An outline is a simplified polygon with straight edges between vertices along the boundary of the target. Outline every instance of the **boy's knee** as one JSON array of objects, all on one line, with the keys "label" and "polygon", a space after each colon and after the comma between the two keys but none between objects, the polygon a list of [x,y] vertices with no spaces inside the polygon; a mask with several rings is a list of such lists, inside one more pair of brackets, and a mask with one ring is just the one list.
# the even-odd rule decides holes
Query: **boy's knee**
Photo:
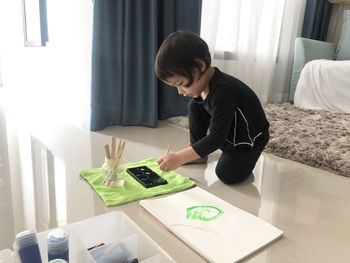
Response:
[{"label": "boy's knee", "polygon": [[225,184],[230,184],[228,185],[236,184],[240,183],[244,181],[248,178],[251,173],[252,172],[242,171],[237,171],[239,170],[234,171],[230,169],[223,169],[217,166],[215,170],[217,177]]}]

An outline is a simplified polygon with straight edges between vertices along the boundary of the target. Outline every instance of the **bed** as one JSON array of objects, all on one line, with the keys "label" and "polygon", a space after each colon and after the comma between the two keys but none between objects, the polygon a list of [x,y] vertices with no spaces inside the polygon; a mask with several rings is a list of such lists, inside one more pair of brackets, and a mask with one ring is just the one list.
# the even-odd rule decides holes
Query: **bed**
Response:
[{"label": "bed", "polygon": [[265,110],[271,125],[270,131],[271,139],[265,150],[270,153],[329,171],[341,175],[350,177],[350,10],[346,10],[344,14],[341,36],[338,44],[303,38],[295,39],[294,62],[290,90],[289,103],[279,104],[270,104],[265,106]]},{"label": "bed", "polygon": [[350,177],[350,60],[339,61],[320,59],[308,61],[301,71],[297,83],[295,91],[291,99],[295,103],[273,104],[265,105],[265,110],[271,125],[270,129],[271,137],[265,151],[272,154],[323,169],[344,176]]},{"label": "bed", "polygon": [[350,114],[350,60],[338,61],[320,59],[316,60],[313,60],[307,63],[301,72],[294,97],[294,105],[297,107],[307,109],[316,109],[342,113],[346,113]]}]

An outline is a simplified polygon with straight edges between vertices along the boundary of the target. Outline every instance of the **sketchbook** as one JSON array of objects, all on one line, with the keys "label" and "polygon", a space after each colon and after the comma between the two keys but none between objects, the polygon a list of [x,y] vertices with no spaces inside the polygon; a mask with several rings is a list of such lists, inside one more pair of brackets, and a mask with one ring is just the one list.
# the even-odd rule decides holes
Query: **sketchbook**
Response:
[{"label": "sketchbook", "polygon": [[140,201],[140,205],[144,208],[162,223],[167,228],[182,240],[205,259],[211,262],[230,263],[239,261],[262,247],[270,243],[283,235],[282,231],[261,219],[234,206],[198,187],[165,197],[149,200],[144,200]]}]

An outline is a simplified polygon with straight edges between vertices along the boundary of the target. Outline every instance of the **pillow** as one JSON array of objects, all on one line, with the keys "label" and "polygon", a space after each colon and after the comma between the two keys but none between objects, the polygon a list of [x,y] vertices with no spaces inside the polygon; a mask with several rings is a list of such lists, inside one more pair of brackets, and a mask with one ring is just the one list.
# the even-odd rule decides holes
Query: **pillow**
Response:
[{"label": "pillow", "polygon": [[343,22],[342,31],[340,38],[339,44],[338,44],[336,56],[336,60],[350,60],[350,10],[345,10],[344,13],[344,18]]}]

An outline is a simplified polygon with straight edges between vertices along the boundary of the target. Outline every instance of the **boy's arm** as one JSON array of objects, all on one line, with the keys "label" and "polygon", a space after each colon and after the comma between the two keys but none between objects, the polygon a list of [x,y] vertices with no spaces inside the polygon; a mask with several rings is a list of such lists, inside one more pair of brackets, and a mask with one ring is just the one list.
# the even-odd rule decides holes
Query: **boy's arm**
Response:
[{"label": "boy's arm", "polygon": [[168,155],[161,157],[158,161],[159,166],[160,164],[160,169],[165,171],[169,171],[177,169],[180,166],[191,161],[201,158],[194,150],[191,146],[189,146],[177,152],[173,152],[168,154]]},{"label": "boy's arm", "polygon": [[225,88],[225,86],[217,86],[210,99],[211,105],[212,110],[210,123],[209,130],[208,134],[199,140],[195,142],[192,146],[196,153],[197,153],[202,157],[206,156],[223,146],[230,131],[232,125],[234,125],[234,119],[235,105],[237,105],[236,99],[229,88]]}]

